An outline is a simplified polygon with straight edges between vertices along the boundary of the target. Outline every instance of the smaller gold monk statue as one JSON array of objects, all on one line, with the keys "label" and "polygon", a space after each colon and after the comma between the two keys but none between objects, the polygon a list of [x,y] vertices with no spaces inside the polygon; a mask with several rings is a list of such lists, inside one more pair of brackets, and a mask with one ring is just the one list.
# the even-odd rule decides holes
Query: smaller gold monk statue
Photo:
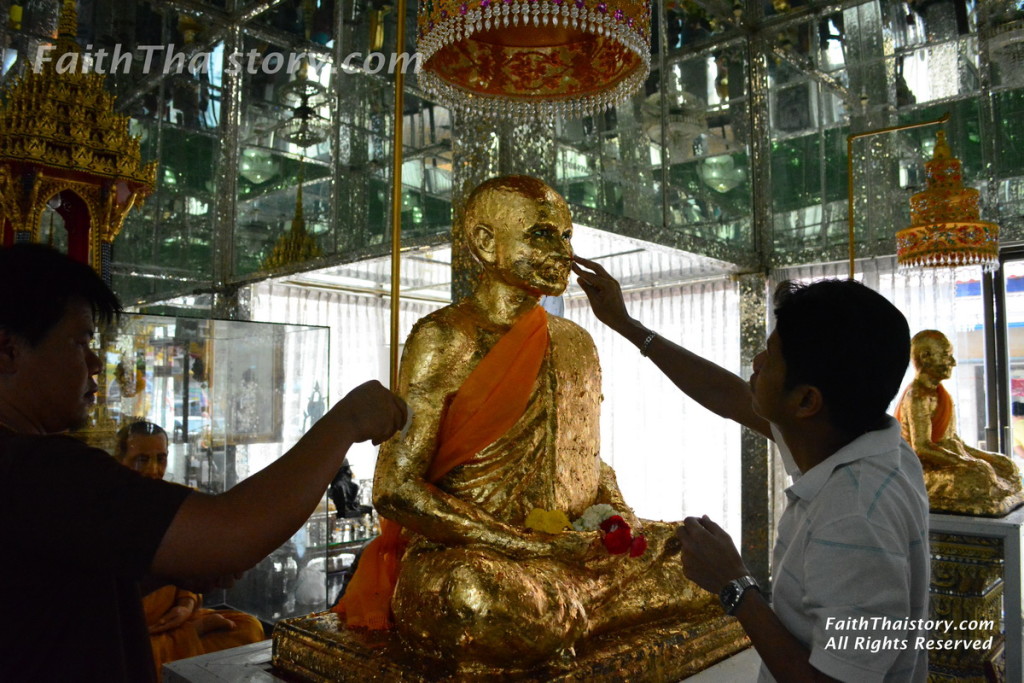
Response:
[{"label": "smaller gold monk statue", "polygon": [[902,434],[921,459],[932,511],[1001,517],[1024,502],[1021,474],[1015,463],[1003,455],[971,448],[957,435],[954,406],[950,396],[941,383],[950,377],[956,363],[949,340],[938,330],[923,330],[912,337],[911,356],[916,372],[915,378],[897,403],[896,416],[902,427]]}]

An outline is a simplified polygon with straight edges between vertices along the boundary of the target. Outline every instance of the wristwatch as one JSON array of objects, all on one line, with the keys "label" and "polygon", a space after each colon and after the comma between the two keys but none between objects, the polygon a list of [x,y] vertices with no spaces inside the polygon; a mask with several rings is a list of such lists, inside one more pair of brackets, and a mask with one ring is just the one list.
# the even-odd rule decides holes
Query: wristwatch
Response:
[{"label": "wristwatch", "polygon": [[748,575],[731,581],[722,589],[719,595],[721,603],[726,614],[733,615],[740,603],[745,592],[752,587],[760,592],[760,588],[754,577]]}]

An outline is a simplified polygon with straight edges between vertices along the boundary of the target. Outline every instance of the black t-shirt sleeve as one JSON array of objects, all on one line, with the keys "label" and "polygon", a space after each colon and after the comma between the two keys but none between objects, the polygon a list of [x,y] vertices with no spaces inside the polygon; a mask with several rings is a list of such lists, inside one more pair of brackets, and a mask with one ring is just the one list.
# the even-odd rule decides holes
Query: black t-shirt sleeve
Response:
[{"label": "black t-shirt sleeve", "polygon": [[18,551],[21,558],[44,562],[58,562],[66,566],[78,566],[88,571],[109,572],[116,576],[136,578],[146,573],[163,536],[180,506],[192,490],[169,482],[148,479],[121,465],[111,456],[69,437],[9,436],[0,440],[0,545]]}]

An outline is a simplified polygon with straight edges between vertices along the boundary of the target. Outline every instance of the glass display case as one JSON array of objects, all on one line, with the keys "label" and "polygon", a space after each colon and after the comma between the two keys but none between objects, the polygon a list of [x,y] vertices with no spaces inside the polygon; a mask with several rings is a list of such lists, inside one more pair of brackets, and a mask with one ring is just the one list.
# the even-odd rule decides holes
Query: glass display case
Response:
[{"label": "glass display case", "polygon": [[[211,494],[222,493],[283,455],[327,409],[329,330],[325,327],[144,315],[124,315],[117,331],[102,334],[100,355],[105,365],[98,379],[101,397],[91,423],[80,436],[113,454],[119,426],[143,418],[164,427],[170,439],[165,479]],[[285,617],[326,609],[335,600],[360,548],[380,530],[375,513],[369,505],[370,481],[354,482],[346,462],[310,520],[292,538],[245,574],[230,590],[207,593],[204,600],[209,606],[224,604],[253,614],[269,625]]]}]

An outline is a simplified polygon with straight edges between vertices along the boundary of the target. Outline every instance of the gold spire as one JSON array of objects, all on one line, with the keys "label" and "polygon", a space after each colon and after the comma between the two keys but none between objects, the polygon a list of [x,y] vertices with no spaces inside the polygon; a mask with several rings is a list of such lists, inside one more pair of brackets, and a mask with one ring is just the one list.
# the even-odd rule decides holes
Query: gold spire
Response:
[{"label": "gold spire", "polygon": [[263,270],[273,270],[292,264],[302,263],[323,256],[322,252],[315,237],[306,230],[303,207],[303,197],[304,163],[300,167],[296,198],[296,206],[290,231],[281,236],[271,252],[263,261],[262,266]]},{"label": "gold spire", "polygon": [[[139,140],[128,133],[130,117],[114,112],[115,97],[105,91],[103,74],[83,73],[82,58],[75,37],[77,33],[77,12],[75,0],[64,0],[58,24],[57,48],[41,68],[29,68],[8,86],[0,104],[0,164],[21,162],[36,166],[83,172],[117,180],[124,180],[150,187],[155,183],[156,162],[142,164]],[[56,66],[61,56],[75,52],[74,67],[57,70]]]},{"label": "gold spire", "polygon": [[933,153],[933,160],[948,159],[952,159],[953,157],[951,149],[946,138],[946,131],[941,129],[937,131],[937,138]]},{"label": "gold spire", "polygon": [[78,17],[76,0],[63,0],[63,4],[58,21],[58,29],[57,38],[58,48],[57,53],[60,55],[72,52],[79,53],[79,47],[76,40],[78,29]]},{"label": "gold spire", "polygon": [[305,224],[303,208],[303,187],[300,170],[300,181],[297,190],[295,211],[292,223],[292,230],[298,229],[305,230]]}]

